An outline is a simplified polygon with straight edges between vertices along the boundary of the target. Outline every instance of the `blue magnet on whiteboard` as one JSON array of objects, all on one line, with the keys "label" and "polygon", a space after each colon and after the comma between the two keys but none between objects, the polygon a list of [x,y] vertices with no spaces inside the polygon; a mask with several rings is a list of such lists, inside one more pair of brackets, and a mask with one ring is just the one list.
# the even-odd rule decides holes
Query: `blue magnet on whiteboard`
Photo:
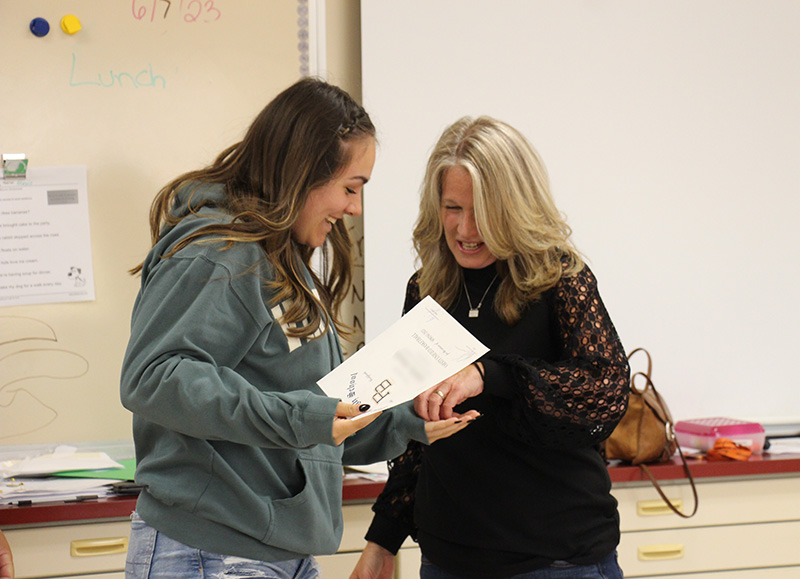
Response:
[{"label": "blue magnet on whiteboard", "polygon": [[50,26],[47,20],[40,17],[38,17],[33,19],[30,23],[30,29],[33,34],[38,37],[43,37],[47,35],[50,30]]}]

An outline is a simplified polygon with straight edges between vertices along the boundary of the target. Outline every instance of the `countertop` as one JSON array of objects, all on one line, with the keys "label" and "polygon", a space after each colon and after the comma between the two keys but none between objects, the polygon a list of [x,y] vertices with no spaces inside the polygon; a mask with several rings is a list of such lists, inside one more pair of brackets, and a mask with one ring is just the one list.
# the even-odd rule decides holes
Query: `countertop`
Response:
[{"label": "countertop", "polygon": [[[135,506],[137,496],[123,496],[71,502],[59,502],[28,505],[0,505],[0,527],[33,526],[55,524],[95,522],[129,517]],[[704,459],[692,458],[688,459],[690,471],[696,480],[725,477],[756,477],[774,475],[800,474],[800,454],[774,454],[765,453],[761,455],[752,455],[748,461],[730,461],[710,462]],[[343,504],[371,502],[382,490],[383,482],[362,478],[347,477],[343,486]],[[611,464],[608,469],[612,483],[620,486],[646,481],[649,485],[649,480],[638,467],[620,464]],[[650,470],[659,481],[668,481],[686,478],[679,459],[673,458],[670,462],[648,465]]]}]

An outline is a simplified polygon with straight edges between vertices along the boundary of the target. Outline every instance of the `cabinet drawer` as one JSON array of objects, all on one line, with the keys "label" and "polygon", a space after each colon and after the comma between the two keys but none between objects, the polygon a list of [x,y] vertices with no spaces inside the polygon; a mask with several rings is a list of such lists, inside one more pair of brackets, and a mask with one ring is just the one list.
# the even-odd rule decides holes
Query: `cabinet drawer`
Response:
[{"label": "cabinet drawer", "polygon": [[373,513],[369,504],[360,504],[358,505],[347,505],[343,506],[344,529],[342,539],[338,551],[341,552],[352,552],[356,551],[360,554],[366,543],[365,536],[373,517]]},{"label": "cabinet drawer", "polygon": [[800,567],[777,567],[766,569],[753,569],[706,573],[696,573],[681,575],[681,579],[797,579],[800,575]]},{"label": "cabinet drawer", "polygon": [[[622,531],[633,531],[694,526],[800,520],[800,477],[757,480],[746,480],[715,482],[697,482],[699,505],[698,513],[690,519],[684,519],[675,514],[665,505],[655,489],[651,485],[619,488],[614,486],[612,493],[618,500]],[[661,485],[667,497],[682,502],[682,512],[690,512],[693,505],[693,498],[689,484],[671,484],[667,482]]]},{"label": "cabinet drawer", "polygon": [[21,528],[5,531],[13,552],[17,579],[96,573],[124,572],[128,540],[130,533],[130,522],[126,520],[112,522],[68,525],[53,527]]},{"label": "cabinet drawer", "polygon": [[620,562],[626,577],[641,577],[677,573],[705,572],[764,567],[800,565],[800,521],[761,524],[752,524],[631,532],[623,532],[618,550]]}]

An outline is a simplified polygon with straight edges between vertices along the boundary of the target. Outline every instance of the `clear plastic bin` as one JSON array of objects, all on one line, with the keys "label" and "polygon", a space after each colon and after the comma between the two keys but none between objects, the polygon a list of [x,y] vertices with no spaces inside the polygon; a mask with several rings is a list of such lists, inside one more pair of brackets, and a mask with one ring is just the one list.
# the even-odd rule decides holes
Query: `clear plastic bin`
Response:
[{"label": "clear plastic bin", "polygon": [[678,444],[685,447],[707,451],[713,448],[716,440],[720,438],[729,439],[738,444],[749,447],[753,453],[759,453],[763,451],[766,436],[764,429],[761,424],[723,417],[713,417],[679,421],[675,424],[674,428]]}]

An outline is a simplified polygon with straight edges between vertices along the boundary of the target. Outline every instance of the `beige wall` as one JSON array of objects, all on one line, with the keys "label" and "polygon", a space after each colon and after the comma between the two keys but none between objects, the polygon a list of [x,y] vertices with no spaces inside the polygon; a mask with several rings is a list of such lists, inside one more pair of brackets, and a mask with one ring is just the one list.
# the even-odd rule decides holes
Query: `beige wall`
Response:
[{"label": "beige wall", "polygon": [[[65,11],[60,0],[31,0],[24,2],[0,2],[0,20],[8,30],[0,36],[0,53],[14,55],[0,76],[0,92],[11,106],[0,107],[1,152],[25,152],[32,166],[86,165],[88,174],[89,207],[96,296],[95,301],[0,307],[0,445],[129,439],[131,414],[119,404],[119,368],[128,337],[131,309],[139,281],[126,272],[144,257],[149,245],[147,218],[149,205],[158,189],[178,173],[208,163],[218,152],[238,138],[268,97],[298,79],[298,2],[225,4],[218,22],[194,26],[183,21],[174,2],[168,16],[158,12],[153,18],[136,19],[129,9],[119,11],[114,3],[73,0],[69,9],[80,16],[83,29],[76,35],[65,35],[56,26]],[[329,77],[360,98],[359,2],[327,0]],[[107,84],[110,68],[119,73],[134,73],[150,66],[167,81],[161,89],[131,86],[131,82],[103,86],[91,81],[101,73]],[[32,16],[46,17],[54,25],[48,37],[35,38],[27,28]],[[361,239],[361,222],[354,225],[353,237]],[[356,287],[363,283],[363,269],[357,270]],[[354,297],[354,312],[364,311]],[[349,313],[351,323],[361,313]]]},{"label": "beige wall", "polygon": [[361,97],[361,39],[360,0],[326,0],[327,36],[327,80],[342,87],[360,101]]},{"label": "beige wall", "polygon": [[[344,88],[357,100],[361,101],[361,65],[360,0],[326,0],[326,21],[327,80]],[[364,290],[363,218],[349,218],[349,224],[354,245],[354,262],[353,289],[350,300],[346,303],[343,312],[343,319],[355,329],[349,340],[343,340],[342,345],[346,356],[351,354],[364,342]],[[365,209],[369,202],[370,190],[367,188],[364,201]]]}]

